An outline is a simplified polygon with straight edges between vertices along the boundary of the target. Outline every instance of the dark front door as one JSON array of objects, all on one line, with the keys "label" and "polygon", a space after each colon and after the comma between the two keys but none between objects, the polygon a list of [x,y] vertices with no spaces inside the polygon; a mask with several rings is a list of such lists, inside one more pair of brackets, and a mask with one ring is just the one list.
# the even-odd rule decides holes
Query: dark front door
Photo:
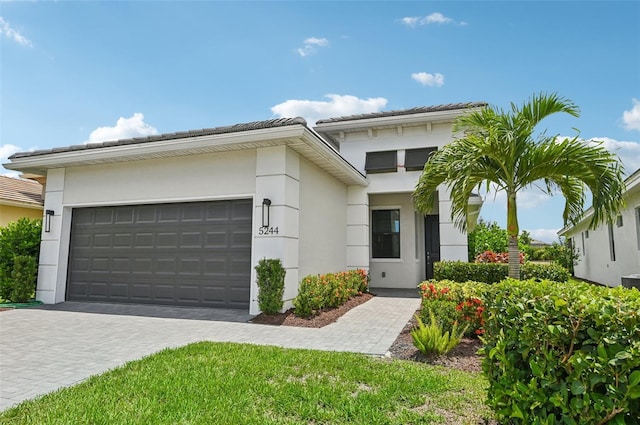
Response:
[{"label": "dark front door", "polygon": [[439,215],[427,215],[425,218],[425,238],[426,272],[426,279],[431,279],[434,277],[433,272],[433,263],[440,261],[440,247],[439,224]]}]

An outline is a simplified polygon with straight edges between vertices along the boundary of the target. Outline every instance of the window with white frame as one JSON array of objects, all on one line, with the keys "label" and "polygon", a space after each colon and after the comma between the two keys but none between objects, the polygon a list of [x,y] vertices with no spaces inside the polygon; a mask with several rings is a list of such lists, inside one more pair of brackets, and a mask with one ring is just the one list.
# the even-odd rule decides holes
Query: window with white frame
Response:
[{"label": "window with white frame", "polygon": [[371,223],[372,229],[372,258],[381,258],[400,259],[400,209],[379,209],[377,210],[372,210],[372,219]]}]

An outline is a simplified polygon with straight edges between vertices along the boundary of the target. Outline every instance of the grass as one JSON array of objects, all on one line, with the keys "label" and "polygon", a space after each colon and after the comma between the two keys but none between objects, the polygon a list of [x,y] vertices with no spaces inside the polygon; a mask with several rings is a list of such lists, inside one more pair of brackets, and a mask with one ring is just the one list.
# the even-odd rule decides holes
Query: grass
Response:
[{"label": "grass", "polygon": [[487,382],[480,374],[470,374],[414,362],[375,358],[359,354],[296,350],[243,344],[199,342],[182,348],[166,350],[89,379],[82,383],[21,404],[0,414],[0,423],[19,424],[320,424],[416,424],[447,423],[472,424],[491,414],[483,404]]}]

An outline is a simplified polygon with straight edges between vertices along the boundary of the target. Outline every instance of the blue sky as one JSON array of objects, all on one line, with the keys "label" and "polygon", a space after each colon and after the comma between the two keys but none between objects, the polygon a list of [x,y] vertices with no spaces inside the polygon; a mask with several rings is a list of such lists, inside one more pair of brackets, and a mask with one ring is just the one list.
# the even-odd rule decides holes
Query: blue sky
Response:
[{"label": "blue sky", "polygon": [[[479,100],[504,108],[524,101],[536,92],[555,92],[574,101],[582,109],[580,118],[555,116],[541,123],[548,133],[572,137],[579,128],[582,139],[603,139],[607,148],[619,154],[629,172],[640,167],[640,1],[359,2],[22,2],[0,1],[0,163],[14,152],[240,123],[282,116],[303,115],[310,123],[322,117]],[[551,242],[562,223],[563,198],[528,190],[519,196],[521,229],[528,230],[537,238]],[[488,196],[480,216],[504,226],[507,217],[503,195]]]}]

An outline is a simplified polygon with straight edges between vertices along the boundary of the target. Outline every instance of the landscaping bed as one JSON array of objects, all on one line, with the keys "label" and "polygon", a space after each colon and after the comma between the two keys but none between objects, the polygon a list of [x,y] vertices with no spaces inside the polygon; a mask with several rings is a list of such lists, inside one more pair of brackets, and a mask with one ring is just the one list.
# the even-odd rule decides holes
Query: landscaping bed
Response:
[{"label": "landscaping bed", "polygon": [[[483,344],[476,338],[463,338],[458,346],[444,356],[430,357],[424,356],[413,344],[411,329],[417,324],[413,316],[405,326],[392,345],[389,350],[390,358],[413,361],[442,366],[468,372],[481,372],[481,357],[477,353]],[[375,295],[367,293],[350,298],[345,304],[336,308],[326,309],[307,319],[296,316],[291,308],[283,313],[271,315],[260,314],[251,320],[252,323],[261,324],[320,328],[335,322],[340,317],[352,309],[370,300]],[[420,313],[419,309],[416,314]]]},{"label": "landscaping bed", "polygon": [[270,325],[277,325],[292,326],[314,328],[320,328],[335,322],[340,317],[350,310],[366,302],[375,296],[373,294],[365,293],[351,298],[344,304],[335,308],[323,309],[313,316],[309,318],[304,318],[294,315],[292,308],[283,313],[279,313],[270,315],[260,314],[255,317],[251,320],[252,323]]}]

